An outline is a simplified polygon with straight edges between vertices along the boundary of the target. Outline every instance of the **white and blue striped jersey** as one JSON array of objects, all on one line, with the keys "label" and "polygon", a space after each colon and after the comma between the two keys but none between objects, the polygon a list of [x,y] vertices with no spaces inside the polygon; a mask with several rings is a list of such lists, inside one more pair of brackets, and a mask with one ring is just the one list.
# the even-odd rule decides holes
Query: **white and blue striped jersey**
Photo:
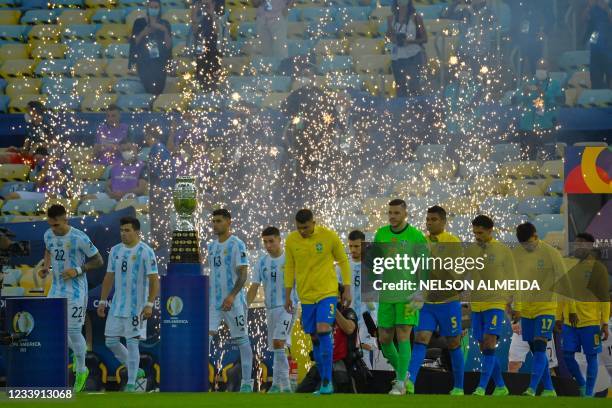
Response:
[{"label": "white and blue striped jersey", "polygon": [[[248,267],[248,257],[245,243],[236,236],[232,235],[222,243],[217,240],[215,240],[208,245],[208,260],[210,271],[210,304],[213,309],[220,310],[224,299],[229,295],[234,286],[237,279],[237,268],[244,265]],[[243,288],[237,296],[237,299],[246,304],[246,299]]]},{"label": "white and blue striped jersey", "polygon": [[62,236],[55,235],[51,229],[47,230],[44,235],[45,248],[49,251],[51,261],[52,283],[47,297],[56,298],[66,298],[70,301],[83,302],[87,299],[88,287],[86,272],[66,281],[61,277],[61,273],[67,269],[81,267],[85,264],[87,259],[92,257],[98,253],[98,249],[93,244],[87,235],[83,232],[71,226],[67,233]]},{"label": "white and blue striped jersey", "polygon": [[149,290],[149,275],[158,274],[158,267],[154,251],[146,244],[142,241],[132,247],[128,247],[122,243],[113,246],[109,254],[107,272],[114,273],[114,293],[110,309],[110,313],[116,317],[128,317],[139,316],[147,302]]},{"label": "white and blue striped jersey", "polygon": [[[361,318],[362,313],[366,310],[365,305],[361,302],[362,297],[361,288],[361,261],[354,261],[349,255],[349,262],[352,276],[351,289],[351,295],[352,299],[350,307],[354,310],[359,318]],[[339,268],[336,268],[337,273],[339,282],[341,282],[341,276]]]},{"label": "white and blue striped jersey", "polygon": [[[270,254],[266,254],[259,258],[254,268],[252,283],[263,284],[264,288],[265,301],[265,305],[267,309],[279,307],[284,307],[285,301],[284,273],[285,267],[285,255],[284,252],[278,257],[274,259]],[[298,302],[294,284],[292,292],[292,300],[295,305]]]}]

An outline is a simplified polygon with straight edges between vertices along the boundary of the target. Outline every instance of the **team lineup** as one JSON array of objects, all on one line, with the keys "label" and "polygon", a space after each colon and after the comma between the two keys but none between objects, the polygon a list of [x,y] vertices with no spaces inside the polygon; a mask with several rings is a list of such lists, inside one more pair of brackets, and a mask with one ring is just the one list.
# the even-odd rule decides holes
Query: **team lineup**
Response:
[{"label": "team lineup", "polygon": [[[212,212],[212,228],[216,237],[207,247],[207,264],[210,276],[209,309],[209,341],[223,322],[228,327],[231,341],[239,350],[242,376],[240,392],[252,392],[255,386],[252,376],[253,352],[248,330],[248,307],[255,300],[259,288],[263,286],[266,313],[268,348],[273,354],[273,378],[268,393],[292,393],[287,353],[299,304],[301,308],[300,325],[312,342],[312,357],[320,377],[320,386],[315,394],[334,394],[333,376],[334,330],[338,308],[352,308],[363,327],[363,312],[372,308],[362,301],[362,243],[367,240],[363,232],[356,230],[348,234],[347,250],[337,233],[317,223],[311,210],[303,209],[295,214],[296,230],[288,234],[283,245],[280,230],[272,225],[262,230],[261,237],[266,254],[260,257],[250,272],[247,245],[231,232],[231,213],[223,208]],[[562,358],[584,397],[593,396],[602,345],[609,338],[610,301],[582,299],[570,300],[553,297],[542,302],[516,298],[511,292],[497,291],[494,296],[471,297],[470,302],[472,335],[478,343],[481,355],[480,380],[473,395],[484,396],[490,381],[494,382],[493,396],[510,395],[502,374],[506,369],[496,352],[506,318],[512,322],[509,371],[518,370],[516,363],[528,353],[532,354],[530,383],[522,395],[535,396],[541,384],[541,396],[556,396],[550,371],[553,330],[562,335]],[[460,342],[466,334],[462,326],[462,291],[451,291],[442,296],[436,291],[403,290],[381,292],[376,306],[377,338],[381,351],[395,373],[389,395],[414,394],[416,382],[434,331],[446,338],[451,361],[453,380],[451,395],[464,395],[465,358]],[[151,317],[160,288],[155,252],[140,239],[140,224],[136,218],[125,217],[120,220],[121,242],[110,250],[97,315],[106,319],[105,344],[128,370],[127,392],[133,392],[137,379],[145,375],[139,367],[139,341],[146,335],[146,319]],[[75,392],[83,391],[89,373],[85,364],[86,344],[82,331],[87,305],[87,272],[103,266],[103,258],[86,234],[68,225],[66,211],[61,205],[53,205],[46,211],[50,228],[44,236],[46,250],[41,278],[51,273],[52,282],[48,297],[66,298],[68,305],[68,345],[74,354]],[[529,222],[516,227],[518,243],[513,249],[494,239],[494,221],[486,215],[478,215],[472,221],[473,243],[465,249],[465,256],[484,259],[484,268],[499,274],[499,280],[517,276],[517,267],[536,276],[565,276],[567,269],[561,254],[553,247],[539,239],[535,227]],[[437,205],[426,210],[426,234],[407,223],[406,202],[396,198],[388,204],[388,225],[378,228],[373,243],[403,243],[402,254],[416,258],[439,253],[445,244],[460,243],[460,239],[446,231],[446,211]],[[607,271],[601,269],[590,234],[578,234],[576,241],[581,244],[574,255],[578,260],[577,266],[596,279],[607,277]],[[381,274],[384,283],[431,278],[444,279],[444,271],[432,270],[416,274],[399,268]],[[575,354],[582,351],[587,359],[586,378],[582,375]],[[114,285],[112,303],[108,298]],[[605,362],[611,372],[612,362]]]}]

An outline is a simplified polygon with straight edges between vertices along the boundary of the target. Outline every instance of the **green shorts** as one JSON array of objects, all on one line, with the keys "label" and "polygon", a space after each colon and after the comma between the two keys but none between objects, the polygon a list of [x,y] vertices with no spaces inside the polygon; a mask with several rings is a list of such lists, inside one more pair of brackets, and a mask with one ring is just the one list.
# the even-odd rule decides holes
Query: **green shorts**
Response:
[{"label": "green shorts", "polygon": [[378,310],[378,326],[382,328],[392,328],[398,325],[408,325],[415,326],[418,324],[419,316],[419,310],[410,309],[410,303],[388,303],[380,302]]}]

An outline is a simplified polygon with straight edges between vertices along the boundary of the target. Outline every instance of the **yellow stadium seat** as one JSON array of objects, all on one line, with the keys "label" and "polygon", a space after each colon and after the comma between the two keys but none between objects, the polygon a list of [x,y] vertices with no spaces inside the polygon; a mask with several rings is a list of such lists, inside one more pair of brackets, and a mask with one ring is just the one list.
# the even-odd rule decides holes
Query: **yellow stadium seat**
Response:
[{"label": "yellow stadium seat", "polygon": [[48,42],[55,42],[59,41],[61,34],[62,29],[60,25],[43,25],[37,25],[33,26],[28,35],[29,40],[44,40]]},{"label": "yellow stadium seat", "polygon": [[579,71],[574,73],[568,82],[568,87],[572,88],[583,89],[590,89],[591,87],[590,73],[587,71]]},{"label": "yellow stadium seat", "polygon": [[168,77],[166,81],[165,88],[163,89],[163,93],[170,94],[179,93],[182,91],[180,81],[181,83],[181,79],[176,77]]},{"label": "yellow stadium seat", "polygon": [[222,59],[223,67],[227,69],[231,75],[243,75],[246,71],[250,63],[250,57],[227,57]]},{"label": "yellow stadium seat", "polygon": [[49,44],[43,45],[41,44],[32,49],[31,54],[32,58],[37,59],[63,59],[67,50],[67,46],[64,44]]},{"label": "yellow stadium seat", "polygon": [[57,23],[62,26],[66,26],[72,24],[89,24],[92,13],[92,10],[87,10],[69,9],[63,11],[58,18]]},{"label": "yellow stadium seat", "polygon": [[0,181],[4,182],[17,181],[27,181],[30,172],[30,166],[23,164],[0,164]]},{"label": "yellow stadium seat", "polygon": [[153,111],[162,112],[183,111],[186,106],[186,101],[182,98],[181,94],[160,94],[155,100],[153,104]]},{"label": "yellow stadium seat", "polygon": [[442,206],[447,212],[448,214],[455,215],[465,215],[476,214],[478,211],[478,207],[477,200],[473,197],[455,197],[448,200],[443,203]]},{"label": "yellow stadium seat", "polygon": [[115,82],[114,78],[97,78],[89,77],[87,78],[79,78],[76,82],[74,88],[76,93],[81,96],[85,96],[95,94],[101,94],[110,93]]},{"label": "yellow stadium seat", "polygon": [[105,72],[107,61],[103,59],[97,59],[93,60],[87,59],[79,59],[72,68],[72,75],[76,77],[101,76]]},{"label": "yellow stadium seat", "polygon": [[314,50],[316,55],[328,56],[331,55],[341,55],[346,54],[348,46],[347,41],[342,39],[322,39],[315,45]]},{"label": "yellow stadium seat", "polygon": [[228,21],[231,23],[238,22],[255,21],[256,17],[256,8],[232,8],[230,10],[229,17]]},{"label": "yellow stadium seat", "polygon": [[542,180],[517,180],[513,182],[514,186],[513,191],[510,191],[508,195],[519,198],[535,197],[544,195],[544,190]]},{"label": "yellow stadium seat", "polygon": [[0,62],[3,62],[7,60],[22,59],[29,59],[29,46],[26,44],[5,44],[0,47]]},{"label": "yellow stadium seat", "polygon": [[[354,56],[370,55],[378,54],[382,54],[384,50],[384,41],[377,39],[362,38],[358,38],[349,44],[349,53]],[[378,55],[374,56],[378,58]]]},{"label": "yellow stadium seat", "polygon": [[565,105],[571,107],[575,105],[583,90],[582,88],[568,88],[566,89],[565,90]]},{"label": "yellow stadium seat", "polygon": [[436,180],[448,180],[452,178],[456,172],[457,168],[455,162],[448,161],[446,162],[434,162],[426,163],[423,168],[422,172],[424,176],[430,177]]},{"label": "yellow stadium seat", "polygon": [[101,112],[106,110],[108,106],[115,103],[117,99],[117,95],[113,94],[105,93],[99,93],[91,94],[87,93],[81,103],[81,110],[85,112]]},{"label": "yellow stadium seat", "polygon": [[106,46],[111,43],[123,43],[128,42],[129,37],[131,34],[131,28],[124,24],[103,24],[96,34],[96,38],[101,45]]},{"label": "yellow stadium seat", "polygon": [[29,76],[33,76],[34,66],[35,68],[36,63],[34,60],[26,59],[17,59],[13,60],[9,60],[4,62],[0,68],[0,74],[3,78],[7,78]]},{"label": "yellow stadium seat", "polygon": [[306,29],[306,23],[304,22],[289,22],[288,25],[287,37],[290,39],[303,39]]},{"label": "yellow stadium seat", "polygon": [[135,21],[139,18],[146,17],[147,15],[146,9],[142,8],[144,9],[136,9],[130,12],[127,16],[125,22],[126,20],[126,25],[131,28],[132,28]]},{"label": "yellow stadium seat", "polygon": [[351,21],[345,26],[341,30],[344,36],[349,36],[372,37],[378,34],[378,27],[375,22],[363,21]]},{"label": "yellow stadium seat", "polygon": [[105,8],[109,9],[114,7],[117,3],[117,1],[115,0],[85,0],[85,5],[89,8]]},{"label": "yellow stadium seat", "polygon": [[0,10],[0,25],[12,25],[19,24],[19,19],[22,13],[18,10]]},{"label": "yellow stadium seat", "polygon": [[285,100],[289,94],[290,93],[269,93],[264,99],[262,103],[263,106],[269,108],[279,109],[281,105]]},{"label": "yellow stadium seat", "polygon": [[191,74],[195,74],[196,68],[195,63],[196,62],[189,58],[178,58],[173,61],[176,67],[176,75],[181,76],[188,73]]},{"label": "yellow stadium seat", "polygon": [[38,94],[41,86],[41,80],[33,78],[16,78],[9,80],[5,90],[6,95],[12,98],[20,94]]},{"label": "yellow stadium seat", "polygon": [[510,177],[518,179],[523,178],[532,178],[537,174],[538,170],[538,163],[535,161],[518,161],[512,162],[503,163],[500,167],[498,174],[503,177]]},{"label": "yellow stadium seat", "polygon": [[133,74],[128,68],[128,58],[115,58],[108,61],[105,70],[106,75],[113,77],[125,77]]},{"label": "yellow stadium seat", "polygon": [[22,113],[26,112],[27,107],[27,103],[31,101],[39,101],[43,103],[43,105],[46,100],[46,96],[37,94],[20,94],[12,97],[9,103],[9,113]]},{"label": "yellow stadium seat", "polygon": [[383,7],[378,7],[372,11],[370,15],[370,19],[375,21],[382,22],[387,21],[387,17],[392,15],[391,7],[389,6],[381,6]]},{"label": "yellow stadium seat", "polygon": [[391,57],[388,55],[360,55],[354,58],[354,69],[357,73],[364,74],[390,73],[391,65]]},{"label": "yellow stadium seat", "polygon": [[162,18],[166,20],[171,24],[180,23],[190,23],[190,9],[167,9],[162,13]]},{"label": "yellow stadium seat", "polygon": [[73,163],[72,165],[74,177],[78,180],[82,180],[93,181],[100,180],[103,176],[106,168],[103,164],[80,163]]},{"label": "yellow stadium seat", "polygon": [[564,165],[563,160],[554,160],[552,161],[548,161],[544,162],[539,172],[542,176],[546,177],[559,178],[563,178],[564,174]]}]

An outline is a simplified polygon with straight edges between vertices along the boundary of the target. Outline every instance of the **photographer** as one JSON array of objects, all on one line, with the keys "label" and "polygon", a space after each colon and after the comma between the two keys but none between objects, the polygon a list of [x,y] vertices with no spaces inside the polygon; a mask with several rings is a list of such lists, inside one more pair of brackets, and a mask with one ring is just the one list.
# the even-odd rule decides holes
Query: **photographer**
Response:
[{"label": "photographer", "polygon": [[[356,377],[368,374],[367,368],[363,362],[361,351],[359,347],[358,326],[358,319],[355,311],[351,308],[343,306],[340,300],[344,289],[343,285],[339,285],[339,295],[336,310],[336,315],[333,334],[333,357],[332,380],[334,392],[345,393],[356,393],[357,389],[355,384],[356,380],[359,381]],[[320,378],[316,366],[312,366],[298,387],[297,392],[302,393],[313,392],[319,388]]]},{"label": "photographer", "polygon": [[422,17],[417,13],[412,0],[394,0],[392,6],[393,14],[388,17],[388,30],[386,36],[392,43],[392,69],[397,89],[397,97],[403,97],[420,93],[420,77],[426,65],[426,59],[424,45],[427,41],[427,34]]}]

